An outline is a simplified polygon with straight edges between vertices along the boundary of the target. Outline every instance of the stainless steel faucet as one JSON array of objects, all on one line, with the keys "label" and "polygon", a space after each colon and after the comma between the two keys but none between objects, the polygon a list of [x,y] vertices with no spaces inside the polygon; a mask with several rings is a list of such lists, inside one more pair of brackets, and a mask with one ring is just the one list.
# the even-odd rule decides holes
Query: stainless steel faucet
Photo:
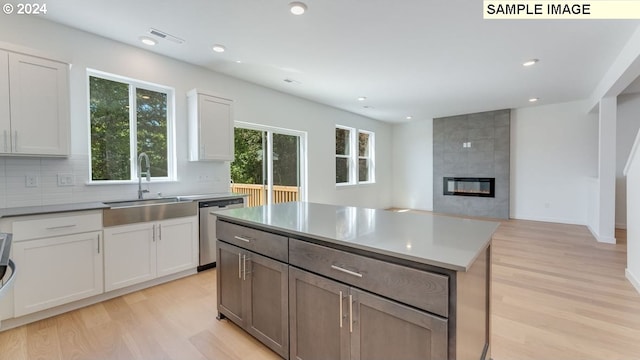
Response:
[{"label": "stainless steel faucet", "polygon": [[[143,200],[143,194],[149,192],[149,189],[142,190],[142,174],[145,174],[147,182],[150,182],[151,177],[150,168],[150,162],[149,158],[147,154],[143,152],[141,152],[138,157],[138,167],[137,165],[139,185],[138,190],[138,199]],[[142,170],[142,160],[144,159],[146,163],[146,171],[144,172]]]}]

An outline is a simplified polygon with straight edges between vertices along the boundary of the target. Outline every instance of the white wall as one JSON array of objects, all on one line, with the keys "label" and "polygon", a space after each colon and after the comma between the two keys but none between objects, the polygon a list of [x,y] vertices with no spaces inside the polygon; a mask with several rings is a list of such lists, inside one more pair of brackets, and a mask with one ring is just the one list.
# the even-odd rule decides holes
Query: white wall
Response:
[{"label": "white wall", "polygon": [[618,96],[617,126],[617,152],[616,175],[616,212],[615,223],[617,228],[626,228],[627,224],[627,193],[626,186],[627,180],[623,173],[624,168],[629,157],[632,146],[636,135],[640,127],[640,92],[633,94],[627,94]]},{"label": "white wall", "polygon": [[[640,133],[638,133],[635,141],[636,145],[635,154],[630,158],[625,170],[627,178],[629,184],[635,184],[627,188],[628,214],[629,218],[634,219],[640,218],[640,186],[636,185],[640,183]],[[625,272],[626,276],[636,289],[640,293],[640,222],[636,221],[629,221],[627,225],[627,267]]]},{"label": "white wall", "polygon": [[[511,218],[567,223],[586,224],[589,193],[589,183],[597,175],[598,129],[597,115],[587,114],[585,102],[572,102],[560,104],[532,107],[511,110]],[[433,120],[429,119],[393,125],[393,168],[394,206],[432,210],[432,174]]]},{"label": "white wall", "polygon": [[589,195],[588,190],[591,178],[596,177],[598,165],[598,115],[586,114],[586,102],[571,102],[566,103],[517,109],[512,111],[511,124],[511,218],[567,223],[586,224]]},{"label": "white wall", "polygon": [[393,207],[419,209],[433,211],[433,119],[426,120],[420,120],[394,125],[393,130],[393,191]]},{"label": "white wall", "polygon": [[[177,154],[179,183],[151,184],[151,191],[173,194],[228,191],[229,177],[229,163],[193,163],[187,161],[187,126],[186,91],[197,88],[223,94],[235,100],[235,115],[237,120],[308,132],[308,192],[310,201],[383,208],[391,205],[391,129],[390,125],[255,85],[147,51],[33,17],[5,16],[0,23],[0,41],[27,47],[58,56],[73,63],[70,74],[72,138],[72,156],[66,159],[22,158],[0,158],[0,207],[10,207],[84,201],[105,200],[135,196],[137,185],[85,186],[88,179],[88,128],[86,67],[173,87],[176,95],[176,112]],[[336,123],[376,132],[376,185],[335,189],[334,128]],[[77,184],[72,187],[57,187],[55,177],[58,172],[73,172]],[[24,176],[28,173],[39,173],[41,186],[37,188],[24,188]],[[206,174],[213,181],[202,182],[197,179]]]}]

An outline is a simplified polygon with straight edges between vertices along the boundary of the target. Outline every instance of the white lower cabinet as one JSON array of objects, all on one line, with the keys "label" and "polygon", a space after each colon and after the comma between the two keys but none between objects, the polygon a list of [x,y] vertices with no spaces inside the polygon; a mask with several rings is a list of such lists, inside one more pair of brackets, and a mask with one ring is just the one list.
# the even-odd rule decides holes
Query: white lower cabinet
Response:
[{"label": "white lower cabinet", "polygon": [[17,242],[13,244],[13,257],[16,264],[20,264],[14,289],[14,309],[16,317],[50,308],[99,294],[103,293],[103,264],[101,230],[83,233]]},{"label": "white lower cabinet", "polygon": [[104,264],[105,291],[110,291],[197,267],[198,263],[198,221],[196,216],[158,221],[104,228],[105,243]]}]

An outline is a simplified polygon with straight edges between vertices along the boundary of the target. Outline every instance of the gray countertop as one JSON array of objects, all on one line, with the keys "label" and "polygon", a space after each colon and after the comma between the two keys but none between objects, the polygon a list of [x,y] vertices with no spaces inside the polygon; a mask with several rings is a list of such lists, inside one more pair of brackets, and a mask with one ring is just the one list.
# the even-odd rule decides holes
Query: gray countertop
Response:
[{"label": "gray countertop", "polygon": [[[59,204],[35,206],[4,208],[0,209],[0,218],[8,217],[34,215],[53,213],[69,212],[78,211],[97,210],[110,208],[110,206],[105,204],[106,203],[96,201],[96,202],[71,203],[65,204]],[[190,195],[175,195],[178,197],[192,201],[209,200],[223,200],[248,196],[245,194],[241,194],[228,192],[226,193],[217,193]],[[132,200],[131,197],[125,200]]]},{"label": "gray countertop", "polygon": [[65,212],[80,211],[93,210],[109,208],[109,206],[101,202],[86,202],[82,203],[59,204],[51,205],[34,206],[22,207],[17,207],[0,209],[0,218],[17,216],[34,215]]},{"label": "gray countertop", "polygon": [[241,224],[288,233],[295,237],[296,235],[411,261],[440,267],[457,271],[467,271],[481,252],[488,246],[499,223],[495,222],[466,219],[428,213],[400,213],[383,210],[299,202],[292,202],[267,206],[213,211],[220,219],[227,219]]}]

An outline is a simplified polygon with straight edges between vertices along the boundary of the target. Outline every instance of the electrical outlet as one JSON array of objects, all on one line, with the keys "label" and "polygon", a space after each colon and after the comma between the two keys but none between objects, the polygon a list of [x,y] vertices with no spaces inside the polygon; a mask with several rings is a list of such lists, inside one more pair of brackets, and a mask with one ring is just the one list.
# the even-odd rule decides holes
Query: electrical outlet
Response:
[{"label": "electrical outlet", "polygon": [[74,184],[74,178],[73,174],[69,173],[58,173],[57,176],[57,182],[58,186],[73,186]]},{"label": "electrical outlet", "polygon": [[34,174],[27,174],[25,177],[25,187],[34,188],[39,186],[39,179],[38,175]]}]

